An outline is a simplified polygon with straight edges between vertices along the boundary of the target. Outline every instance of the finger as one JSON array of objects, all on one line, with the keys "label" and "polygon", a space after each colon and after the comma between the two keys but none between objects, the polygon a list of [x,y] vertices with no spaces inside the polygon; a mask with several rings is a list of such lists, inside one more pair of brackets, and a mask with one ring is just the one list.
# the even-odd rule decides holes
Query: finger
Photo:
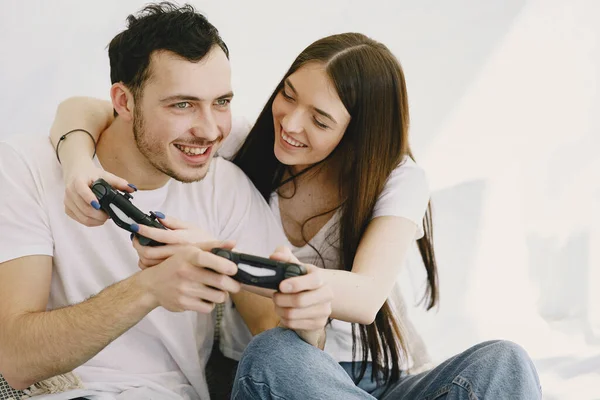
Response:
[{"label": "finger", "polygon": [[241,289],[241,285],[230,277],[222,274],[217,273],[208,269],[192,267],[190,268],[183,268],[178,271],[180,277],[196,285],[202,285],[215,291],[237,293]]},{"label": "finger", "polygon": [[190,229],[194,226],[183,221],[171,216],[168,216],[163,213],[159,211],[154,211],[154,213],[159,219],[161,223],[166,227],[172,230],[183,229]]},{"label": "finger", "polygon": [[189,296],[198,298],[207,302],[218,304],[224,303],[227,299],[228,295],[226,291],[220,290],[215,289],[199,283],[194,282],[194,284],[187,289],[187,293]]},{"label": "finger", "polygon": [[289,308],[275,307],[276,314],[280,316],[280,318],[288,320],[314,319],[321,318],[328,318],[331,314],[331,302],[314,305],[310,307],[304,308]]},{"label": "finger", "polygon": [[273,260],[300,264],[300,262],[293,254],[290,248],[286,246],[278,246],[274,252],[270,257],[270,259],[274,259]]},{"label": "finger", "polygon": [[282,245],[280,245],[275,249],[274,253],[278,253],[292,255],[291,249],[289,247]]},{"label": "finger", "polygon": [[83,180],[72,182],[67,189],[67,195],[74,200],[80,210],[87,215],[93,216],[97,219],[105,221],[108,219],[108,215],[100,210],[100,205],[97,198],[86,183]]},{"label": "finger", "polygon": [[155,266],[159,264],[165,260],[146,259],[141,257],[140,256],[138,266],[142,269],[143,269]]},{"label": "finger", "polygon": [[145,263],[144,260],[140,259],[138,261],[138,267],[142,270],[153,267],[158,264],[150,262],[149,263]]},{"label": "finger", "polygon": [[206,286],[226,292],[237,293],[241,290],[241,284],[229,276],[217,273],[208,269],[197,269],[198,273],[198,277],[197,280],[202,283]]},{"label": "finger", "polygon": [[281,282],[279,288],[282,293],[298,293],[304,291],[316,290],[325,284],[325,280],[324,275],[321,269],[312,265],[304,264],[303,265],[307,271],[307,274],[286,279]]},{"label": "finger", "polygon": [[186,310],[194,311],[205,314],[208,314],[212,312],[216,304],[207,302],[197,298],[187,297],[180,301],[182,307]]},{"label": "finger", "polygon": [[138,254],[139,259],[138,266],[143,269],[154,266],[163,262],[166,258],[163,259],[159,258],[151,258],[146,256],[146,251],[155,248],[151,246],[142,246],[139,241],[137,237],[132,235],[132,244],[134,248]]},{"label": "finger", "polygon": [[127,192],[131,193],[137,191],[137,187],[135,185],[131,184],[126,180],[111,173],[104,171],[102,175],[102,178],[109,183],[112,187],[121,191]]},{"label": "finger", "polygon": [[128,181],[115,175],[109,172],[99,169],[100,173],[95,176],[93,176],[86,180],[82,178],[77,179],[78,183],[81,183],[90,188],[93,183],[99,178],[101,178],[107,182],[110,186],[120,191],[132,193],[138,190],[136,186],[127,182]]},{"label": "finger", "polygon": [[132,231],[136,232],[140,235],[158,242],[166,244],[187,244],[181,239],[181,235],[177,232],[179,231],[168,230],[137,224],[132,224],[130,227]]},{"label": "finger", "polygon": [[301,293],[293,294],[275,293],[273,296],[273,301],[276,306],[286,308],[305,308],[332,301],[333,296],[331,290],[322,288],[317,290],[307,291]]},{"label": "finger", "polygon": [[230,240],[226,240],[224,241],[211,241],[196,243],[195,246],[200,249],[204,251],[210,251],[215,248],[222,248],[224,249],[231,250],[235,247],[236,243],[235,241]]},{"label": "finger", "polygon": [[162,261],[172,256],[178,252],[183,246],[178,245],[152,246],[142,246],[139,242],[139,240],[134,236],[133,245],[134,248],[137,252],[139,257],[148,260],[158,260]]},{"label": "finger", "polygon": [[209,252],[205,251],[198,250],[197,252],[191,253],[191,258],[190,256],[189,262],[197,267],[207,268],[215,272],[220,274],[234,276],[237,272],[237,265],[233,262]]},{"label": "finger", "polygon": [[89,217],[84,214],[77,206],[71,197],[65,197],[64,203],[66,208],[70,211],[70,216],[74,217],[75,221],[76,221],[84,225],[92,227],[102,225],[105,221],[100,221]]},{"label": "finger", "polygon": [[142,246],[139,242],[138,238],[133,234],[131,234],[132,245],[137,252],[139,258],[138,263],[138,267],[143,270],[144,269],[155,266],[165,260],[162,260],[149,259],[143,256],[140,252],[147,248],[153,248],[149,246]]},{"label": "finger", "polygon": [[77,207],[82,214],[103,224],[108,218],[107,214],[99,209],[100,206],[96,197],[91,191],[90,188],[82,184],[73,184],[75,185],[67,189],[67,195]]}]

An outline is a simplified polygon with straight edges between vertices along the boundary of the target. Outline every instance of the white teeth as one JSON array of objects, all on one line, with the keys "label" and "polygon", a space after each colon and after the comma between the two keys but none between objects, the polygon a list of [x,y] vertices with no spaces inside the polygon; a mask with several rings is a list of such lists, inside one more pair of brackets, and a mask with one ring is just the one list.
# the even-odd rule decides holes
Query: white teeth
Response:
[{"label": "white teeth", "polygon": [[201,155],[205,153],[207,151],[208,147],[190,147],[179,145],[175,145],[176,147],[185,153],[189,155]]},{"label": "white teeth", "polygon": [[287,135],[282,131],[281,134],[282,139],[289,144],[295,147],[307,147],[307,146],[295,140]]}]

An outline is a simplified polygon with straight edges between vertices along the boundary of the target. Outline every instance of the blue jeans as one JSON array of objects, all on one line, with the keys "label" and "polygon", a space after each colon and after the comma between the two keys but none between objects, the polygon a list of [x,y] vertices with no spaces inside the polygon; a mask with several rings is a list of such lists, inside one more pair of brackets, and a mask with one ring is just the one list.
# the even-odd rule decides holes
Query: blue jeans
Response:
[{"label": "blue jeans", "polygon": [[[366,367],[365,373],[361,380],[355,384],[358,386],[358,387],[368,393],[375,398],[381,398],[386,388],[382,386],[378,385],[377,381],[372,379],[372,364],[369,362]],[[359,375],[362,362],[358,362],[354,364],[351,362],[341,362],[339,363],[346,372],[352,379],[355,383],[356,379]],[[404,372],[401,372],[401,377],[406,376]]]},{"label": "blue jeans", "polygon": [[347,371],[328,354],[306,343],[290,330],[275,328],[255,337],[245,351],[239,364],[232,392],[232,400],[249,399],[345,399],[416,399],[420,400],[441,399],[466,399],[470,400],[487,399],[535,400],[541,398],[541,389],[534,365],[524,350],[516,344],[506,341],[493,341],[481,343],[450,359],[430,371],[415,375],[404,375],[381,396],[371,390],[376,397],[354,384]]}]

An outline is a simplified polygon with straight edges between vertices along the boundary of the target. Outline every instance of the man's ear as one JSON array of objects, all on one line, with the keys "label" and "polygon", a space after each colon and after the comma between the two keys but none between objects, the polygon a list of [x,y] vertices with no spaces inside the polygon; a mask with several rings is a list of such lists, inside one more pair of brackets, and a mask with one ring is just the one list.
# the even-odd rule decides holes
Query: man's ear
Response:
[{"label": "man's ear", "polygon": [[133,121],[134,101],[133,95],[129,89],[122,83],[118,82],[113,84],[110,90],[110,94],[113,106],[118,115],[126,121],[129,122]]}]

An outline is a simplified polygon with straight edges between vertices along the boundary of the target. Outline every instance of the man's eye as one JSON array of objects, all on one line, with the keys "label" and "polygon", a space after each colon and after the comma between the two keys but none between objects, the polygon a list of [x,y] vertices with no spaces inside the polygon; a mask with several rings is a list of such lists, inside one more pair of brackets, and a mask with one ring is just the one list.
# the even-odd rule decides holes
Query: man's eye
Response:
[{"label": "man's eye", "polygon": [[220,99],[215,103],[219,106],[226,106],[231,103],[231,99]]},{"label": "man's eye", "polygon": [[180,102],[173,105],[176,108],[181,109],[185,109],[191,107],[191,104],[188,102]]}]

